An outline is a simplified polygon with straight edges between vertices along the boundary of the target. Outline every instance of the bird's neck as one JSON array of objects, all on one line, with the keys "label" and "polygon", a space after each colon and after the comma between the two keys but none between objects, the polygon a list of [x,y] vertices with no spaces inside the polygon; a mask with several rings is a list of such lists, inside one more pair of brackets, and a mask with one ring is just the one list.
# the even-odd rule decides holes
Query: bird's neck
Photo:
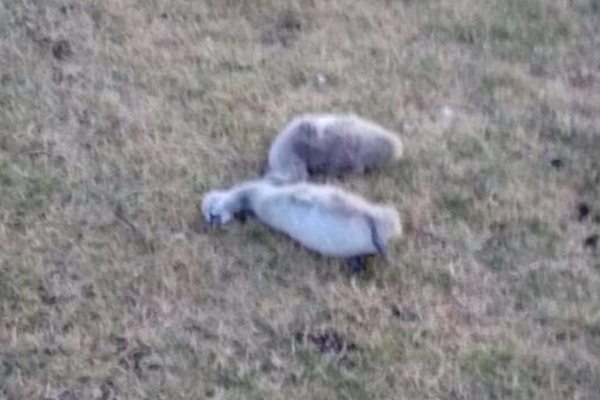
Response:
[{"label": "bird's neck", "polygon": [[239,184],[231,189],[231,193],[229,207],[233,212],[247,211],[251,211],[252,207],[253,200],[258,189],[258,181],[253,180]]}]

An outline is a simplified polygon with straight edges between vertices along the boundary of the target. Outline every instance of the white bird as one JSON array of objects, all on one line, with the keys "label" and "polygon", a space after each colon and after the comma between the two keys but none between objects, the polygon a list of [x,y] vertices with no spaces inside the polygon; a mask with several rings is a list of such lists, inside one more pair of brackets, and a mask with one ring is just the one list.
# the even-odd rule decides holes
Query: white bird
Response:
[{"label": "white bird", "polygon": [[250,212],[262,222],[271,228],[287,235],[309,249],[325,255],[350,259],[354,268],[360,267],[364,256],[377,253],[388,260],[388,242],[391,238],[400,236],[402,231],[399,214],[396,209],[388,205],[370,203],[365,199],[332,186],[313,184],[304,182],[286,185],[278,185],[268,180],[261,179],[242,183],[226,190],[214,190],[206,194],[202,204],[203,215],[212,227],[219,227],[231,221],[238,212]]},{"label": "white bird", "polygon": [[341,175],[349,173],[362,173],[369,169],[394,162],[403,156],[403,146],[398,134],[390,131],[375,123],[351,114],[307,114],[294,118],[276,138],[270,147],[264,176],[276,182],[289,183],[307,180],[313,174],[326,174]]}]

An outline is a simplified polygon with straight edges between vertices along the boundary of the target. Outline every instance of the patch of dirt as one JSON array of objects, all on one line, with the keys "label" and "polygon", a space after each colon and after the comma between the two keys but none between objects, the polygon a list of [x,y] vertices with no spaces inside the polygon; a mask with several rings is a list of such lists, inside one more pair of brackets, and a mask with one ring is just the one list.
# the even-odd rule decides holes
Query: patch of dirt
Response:
[{"label": "patch of dirt", "polygon": [[591,88],[594,84],[596,80],[594,74],[591,70],[584,68],[574,68],[568,72],[568,76],[567,78],[570,85],[575,88],[582,89],[587,88]]},{"label": "patch of dirt", "polygon": [[261,37],[262,44],[271,45],[280,45],[283,47],[288,47],[295,43],[299,38],[300,33],[304,30],[304,24],[296,13],[290,12],[286,12],[279,17],[276,23],[265,31]]},{"label": "patch of dirt", "polygon": [[348,351],[354,351],[358,350],[358,346],[354,343],[346,340],[342,335],[334,331],[328,331],[330,332],[314,333],[305,334],[304,332],[298,332],[294,335],[297,342],[304,342],[308,341],[315,345],[320,352],[326,354],[338,354],[345,350]]},{"label": "patch of dirt", "polygon": [[[149,346],[142,343],[138,343],[136,347],[132,349],[123,357],[119,361],[119,365],[128,370],[132,369],[140,378],[143,374],[143,361],[147,358],[152,354],[151,348]],[[117,343],[118,347],[121,343]]]}]

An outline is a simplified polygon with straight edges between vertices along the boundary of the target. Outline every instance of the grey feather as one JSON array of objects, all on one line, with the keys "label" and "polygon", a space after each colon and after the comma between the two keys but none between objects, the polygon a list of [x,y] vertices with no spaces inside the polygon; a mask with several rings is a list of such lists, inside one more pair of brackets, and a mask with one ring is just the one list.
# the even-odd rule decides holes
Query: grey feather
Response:
[{"label": "grey feather", "polygon": [[340,176],[351,173],[362,173],[369,169],[394,162],[403,156],[403,146],[399,136],[375,123],[351,114],[309,114],[293,119],[276,138],[269,151],[268,163],[265,175],[274,181],[289,182],[302,181],[315,174],[328,174]]}]

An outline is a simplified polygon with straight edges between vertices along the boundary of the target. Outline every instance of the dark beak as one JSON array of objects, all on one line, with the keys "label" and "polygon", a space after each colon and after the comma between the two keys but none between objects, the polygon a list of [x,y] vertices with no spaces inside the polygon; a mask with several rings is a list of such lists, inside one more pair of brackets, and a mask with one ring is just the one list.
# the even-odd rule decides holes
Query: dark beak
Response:
[{"label": "dark beak", "polygon": [[209,223],[211,228],[217,228],[221,226],[221,216],[219,215],[215,215],[211,214],[210,216]]}]

